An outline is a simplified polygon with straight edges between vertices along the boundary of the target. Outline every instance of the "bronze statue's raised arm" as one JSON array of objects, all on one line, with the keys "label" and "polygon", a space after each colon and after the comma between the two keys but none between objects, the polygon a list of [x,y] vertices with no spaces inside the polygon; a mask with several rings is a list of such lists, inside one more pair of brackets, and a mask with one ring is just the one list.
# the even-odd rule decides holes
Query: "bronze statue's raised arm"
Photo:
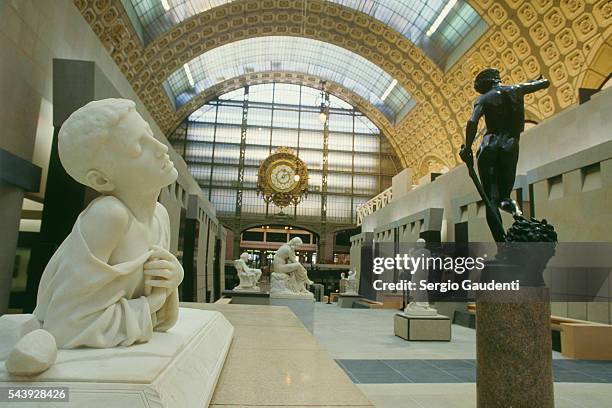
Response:
[{"label": "bronze statue's raised arm", "polygon": [[542,76],[540,78],[524,83],[516,85],[522,90],[523,94],[528,94],[544,89],[548,88],[550,85],[550,81]]}]

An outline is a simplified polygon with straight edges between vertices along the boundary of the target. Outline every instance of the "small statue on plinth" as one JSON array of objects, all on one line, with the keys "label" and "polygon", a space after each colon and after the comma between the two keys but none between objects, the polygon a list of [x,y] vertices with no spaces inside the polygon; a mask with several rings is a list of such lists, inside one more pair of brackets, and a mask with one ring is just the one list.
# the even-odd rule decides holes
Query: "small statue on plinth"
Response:
[{"label": "small statue on plinth", "polygon": [[[419,282],[423,280],[428,281],[429,277],[429,270],[426,263],[422,263],[414,272],[411,279],[416,285],[416,289],[410,292],[411,300],[404,310],[404,314],[411,316],[437,316],[437,310],[429,305],[429,298],[427,290],[421,289],[419,287]],[[427,259],[431,256],[431,252],[426,247],[426,241],[420,237],[416,242],[416,247],[411,249],[409,252],[410,257],[417,258]]]},{"label": "small statue on plinth", "polygon": [[313,283],[308,277],[307,270],[298,262],[295,252],[296,248],[304,243],[299,237],[295,237],[278,249],[273,260],[271,278],[271,294],[291,295],[311,297],[314,295],[306,288]]},{"label": "small statue on plinth", "polygon": [[247,264],[249,260],[249,254],[245,252],[241,254],[240,258],[234,261],[234,265],[240,282],[238,286],[237,286],[232,290],[237,291],[249,291],[258,292],[261,290],[257,285],[262,273],[261,269],[250,268]]},{"label": "small statue on plinth", "polygon": [[[461,147],[459,155],[466,164],[470,178],[472,179],[486,207],[486,217],[488,226],[495,241],[499,243],[514,242],[546,242],[553,243],[557,241],[557,236],[552,225],[545,220],[528,219],[524,217],[518,205],[510,196],[514,185],[519,154],[519,138],[524,129],[525,116],[524,107],[524,96],[550,86],[549,81],[541,76],[535,80],[524,83],[511,85],[502,85],[499,71],[494,68],[486,68],[475,77],[474,89],[481,94],[475,102],[472,114],[466,126],[466,142]],[[486,126],[482,132],[484,136],[477,152],[478,176],[474,169],[474,161],[472,153],[472,145],[477,135],[478,122],[484,116]],[[507,233],[503,226],[500,209],[512,214],[515,222]],[[509,259],[508,246],[500,245],[497,260]],[[543,284],[541,277],[535,277],[527,284],[538,286]]]},{"label": "small statue on plinth", "polygon": [[359,282],[356,278],[356,271],[348,271],[348,278],[343,271],[341,274],[341,278],[344,283],[344,290],[343,294],[348,295],[358,295],[358,290]]},{"label": "small statue on plinth", "polygon": [[167,211],[157,200],[162,188],[174,182],[178,174],[167,153],[168,147],[155,138],[149,125],[137,112],[133,101],[122,99],[106,99],[88,103],[70,115],[59,130],[58,149],[61,163],[72,178],[100,193],[78,217],[72,230],[47,264],[40,281],[34,318],[40,329],[26,335],[16,343],[6,362],[7,370],[13,374],[33,375],[48,369],[55,361],[57,348],[70,349],[82,347],[107,348],[132,345],[149,341],[155,331],[166,331],[177,323],[179,307],[178,287],[183,278],[183,267],[170,251],[170,223]]}]

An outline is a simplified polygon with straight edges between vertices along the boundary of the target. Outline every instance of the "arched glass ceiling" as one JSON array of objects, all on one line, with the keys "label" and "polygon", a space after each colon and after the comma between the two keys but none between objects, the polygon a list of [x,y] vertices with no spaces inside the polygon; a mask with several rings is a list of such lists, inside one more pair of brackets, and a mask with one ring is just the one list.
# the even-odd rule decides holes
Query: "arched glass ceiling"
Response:
[{"label": "arched glass ceiling", "polygon": [[321,41],[298,37],[280,36],[271,36],[241,40],[221,46],[204,53],[173,73],[164,81],[163,86],[176,107],[180,107],[197,95],[210,87],[229,79],[249,73],[277,71],[288,72],[298,72],[315,76],[341,85],[365,99],[378,109],[392,122],[399,121],[415,104],[409,92],[381,68],[364,58],[343,48]]},{"label": "arched glass ceiling", "polygon": [[[354,220],[356,208],[391,185],[393,176],[400,170],[395,153],[379,129],[355,108],[330,95],[329,134],[327,149],[327,191],[322,191],[324,148],[324,136],[318,110],[314,105],[320,94],[319,90],[305,86],[281,83],[270,83],[249,86],[246,123],[243,124],[244,88],[239,88],[205,104],[190,115],[179,132],[168,137],[177,152],[181,152],[191,173],[220,215],[235,216],[237,181],[240,166],[244,166],[242,213],[261,216],[272,215],[280,210],[274,206],[266,207],[265,201],[256,193],[257,171],[260,163],[270,155],[270,151],[282,146],[293,148],[307,166],[309,174],[309,195],[291,212],[299,217],[321,215],[321,206],[325,203],[328,220],[341,222]],[[245,160],[240,162],[241,130],[245,130]],[[325,201],[320,200],[323,194],[327,195]]]},{"label": "arched glass ceiling", "polygon": [[[418,46],[437,64],[442,68],[448,66],[469,48],[486,29],[486,24],[472,7],[463,0],[327,0],[367,14],[394,29]],[[136,30],[145,44],[150,42],[179,23],[195,15],[236,0],[122,0]],[[431,30],[436,24],[438,29]]]}]

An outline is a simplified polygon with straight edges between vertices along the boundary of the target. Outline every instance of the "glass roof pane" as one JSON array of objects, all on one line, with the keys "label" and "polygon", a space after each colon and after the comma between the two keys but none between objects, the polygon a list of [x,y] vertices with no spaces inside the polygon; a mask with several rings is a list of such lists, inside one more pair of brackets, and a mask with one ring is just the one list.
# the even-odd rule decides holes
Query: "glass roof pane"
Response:
[{"label": "glass roof pane", "polygon": [[[278,71],[297,72],[320,76],[324,80],[336,82],[357,94],[377,108],[391,121],[399,121],[415,103],[408,91],[383,70],[364,58],[338,46],[315,40],[298,37],[270,36],[241,40],[218,47],[197,57],[186,64],[193,80],[192,84],[185,68],[181,67],[164,81],[164,88],[177,107],[181,106],[203,91],[225,80],[252,72]],[[249,98],[272,103],[272,91],[271,86],[268,92],[262,92]]]},{"label": "glass roof pane", "polygon": [[[447,4],[450,0],[327,0],[367,14],[396,30],[422,49],[441,68],[445,67],[446,60],[453,50],[469,33],[481,19],[477,12],[464,0],[458,0],[438,29],[432,36],[433,41],[428,41],[427,32]],[[149,43],[165,32],[185,20],[195,15],[236,0],[163,0],[122,0],[129,3],[135,12],[140,26],[136,31],[143,33],[145,45]],[[452,21],[460,36],[448,42],[440,40],[440,33]],[[167,10],[163,5],[169,6]]]}]

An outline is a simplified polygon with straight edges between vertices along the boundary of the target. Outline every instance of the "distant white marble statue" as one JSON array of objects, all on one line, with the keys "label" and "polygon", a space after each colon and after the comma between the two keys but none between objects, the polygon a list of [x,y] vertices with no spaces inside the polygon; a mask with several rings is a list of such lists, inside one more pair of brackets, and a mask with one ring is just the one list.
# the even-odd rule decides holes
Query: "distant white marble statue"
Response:
[{"label": "distant white marble statue", "polygon": [[308,277],[306,270],[298,261],[294,250],[303,243],[299,236],[290,240],[289,243],[283,244],[277,251],[272,264],[273,270],[271,274],[271,289],[269,293],[279,295],[292,295],[306,297],[313,297],[313,294],[306,288],[313,283]]},{"label": "distant white marble statue", "polygon": [[341,273],[341,278],[344,282],[344,290],[343,294],[348,295],[358,295],[358,290],[359,282],[356,278],[356,271],[348,271],[348,277],[343,273]]},{"label": "distant white marble statue", "polygon": [[[425,290],[417,290],[419,289],[410,292],[411,300],[404,310],[404,314],[415,316],[433,316],[437,315],[437,309],[430,307],[428,300],[428,292]],[[416,247],[410,251],[410,256],[415,258],[422,257],[425,259],[431,256],[431,252],[426,247],[426,241],[420,237],[416,242]],[[422,280],[428,280],[429,271],[426,264],[421,266],[412,276],[412,281],[417,283]]]},{"label": "distant white marble statue", "polygon": [[[60,159],[67,173],[77,181],[101,193],[78,217],[71,232],[55,253],[44,270],[38,290],[37,304],[34,314],[43,330],[51,334],[60,350],[83,347],[108,348],[150,341],[154,331],[166,331],[176,323],[178,316],[178,286],[183,278],[183,269],[176,257],[170,252],[170,225],[167,211],[157,200],[162,188],[174,182],[178,174],[167,153],[168,147],[154,138],[151,128],[136,111],[134,102],[122,99],[107,99],[91,102],[74,112],[64,123],[59,132],[58,145]],[[10,371],[23,373],[26,357],[12,361]],[[14,351],[24,352],[19,342],[29,337],[25,336],[14,345]],[[36,374],[36,368],[26,374]]]},{"label": "distant white marble statue", "polygon": [[259,269],[250,268],[247,263],[249,260],[249,254],[245,252],[246,253],[241,254],[240,258],[234,261],[234,265],[240,282],[238,286],[237,286],[232,290],[237,291],[260,291],[260,289],[257,285],[262,273],[263,272]]}]

